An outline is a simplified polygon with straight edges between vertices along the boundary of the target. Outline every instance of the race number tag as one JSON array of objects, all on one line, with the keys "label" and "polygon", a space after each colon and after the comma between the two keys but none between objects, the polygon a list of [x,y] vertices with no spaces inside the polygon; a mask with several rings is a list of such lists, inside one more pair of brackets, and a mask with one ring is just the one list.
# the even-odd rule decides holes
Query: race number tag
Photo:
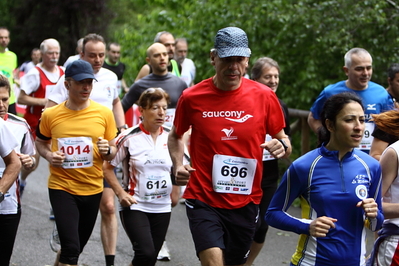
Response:
[{"label": "race number tag", "polygon": [[370,122],[366,122],[365,125],[365,130],[360,144],[358,148],[364,150],[370,150],[373,139],[372,132],[374,131],[375,125],[374,123]]},{"label": "race number tag", "polygon": [[168,108],[166,112],[165,120],[164,125],[168,127],[172,127],[175,115],[175,113],[176,109],[174,108]]},{"label": "race number tag", "polygon": [[251,194],[253,182],[257,164],[257,160],[231,156],[221,155],[216,154],[213,158],[212,176],[213,188],[215,192],[222,193],[244,194],[247,195]]},{"label": "race number tag", "polygon": [[65,154],[65,159],[63,163],[62,167],[66,169],[77,168],[82,168],[89,167],[93,166],[93,145],[91,137],[71,137],[69,138],[58,138],[58,146],[59,150]]},{"label": "race number tag", "polygon": [[[277,159],[273,157],[270,153],[270,152],[265,149],[263,149],[263,156],[262,161],[276,160]],[[265,140],[265,142],[273,140],[272,139],[272,137],[268,134],[267,133]]]},{"label": "race number tag", "polygon": [[144,177],[140,177],[139,192],[140,199],[144,201],[149,202],[170,196],[172,184],[171,183],[171,179],[170,175],[165,176],[163,175],[148,175]]}]

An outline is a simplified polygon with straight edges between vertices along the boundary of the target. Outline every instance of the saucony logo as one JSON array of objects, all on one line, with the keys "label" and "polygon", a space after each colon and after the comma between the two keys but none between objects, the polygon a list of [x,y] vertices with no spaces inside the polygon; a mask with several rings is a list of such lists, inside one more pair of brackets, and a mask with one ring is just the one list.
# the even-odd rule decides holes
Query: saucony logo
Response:
[{"label": "saucony logo", "polygon": [[222,129],[221,131],[225,133],[227,137],[230,137],[234,130],[232,127],[229,129]]},{"label": "saucony logo", "polygon": [[254,116],[247,114],[249,115],[245,115],[244,117],[236,119],[230,118],[225,118],[228,120],[235,122],[242,123],[246,121],[250,118]]}]

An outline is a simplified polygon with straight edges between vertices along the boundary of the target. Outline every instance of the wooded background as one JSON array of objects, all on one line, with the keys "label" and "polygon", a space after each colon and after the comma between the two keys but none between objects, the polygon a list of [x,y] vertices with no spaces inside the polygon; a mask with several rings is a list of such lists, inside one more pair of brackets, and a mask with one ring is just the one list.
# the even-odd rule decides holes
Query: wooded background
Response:
[{"label": "wooded background", "polygon": [[399,4],[392,0],[333,0],[329,1],[305,0],[301,1],[281,0],[211,0],[61,0],[0,0],[0,25],[7,26],[11,32],[11,42],[9,48],[19,56],[19,64],[28,59],[31,49],[38,46],[46,38],[56,38],[62,45],[61,65],[68,56],[75,53],[76,41],[88,33],[94,32],[103,35],[107,41],[115,41],[122,45],[122,60],[127,66],[125,77],[128,85],[132,84],[140,68],[145,62],[145,51],[152,42],[156,33],[165,30],[172,32],[177,37],[186,37],[189,43],[189,57],[195,62],[197,69],[196,83],[210,76],[215,72],[209,62],[209,51],[213,46],[213,39],[218,29],[228,26],[238,26],[247,32],[252,52],[250,63],[263,56],[269,56],[279,62],[281,69],[280,85],[277,94],[292,108],[308,110],[320,91],[327,85],[347,78],[342,69],[344,62],[343,57],[346,51],[353,47],[363,47],[372,54],[374,71],[372,80],[386,87],[386,70],[391,63],[399,62]]}]

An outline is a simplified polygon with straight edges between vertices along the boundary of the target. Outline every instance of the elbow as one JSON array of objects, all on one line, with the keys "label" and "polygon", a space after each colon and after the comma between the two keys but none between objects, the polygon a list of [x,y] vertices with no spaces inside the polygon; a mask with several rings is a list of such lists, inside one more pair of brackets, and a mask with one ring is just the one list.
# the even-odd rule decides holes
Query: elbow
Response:
[{"label": "elbow", "polygon": [[25,98],[22,92],[22,90],[19,96],[18,95],[17,103],[23,105],[27,105],[26,100],[25,102]]},{"label": "elbow", "polygon": [[380,153],[372,152],[371,153],[371,150],[369,155],[378,161],[380,161],[381,155]]},{"label": "elbow", "polygon": [[317,134],[317,133],[319,129],[320,126],[321,128],[321,122],[313,117],[311,112],[308,117],[308,124],[312,131]]},{"label": "elbow", "polygon": [[274,213],[268,210],[266,211],[268,212],[266,212],[264,217],[262,217],[267,224],[273,227],[276,227],[274,223],[273,214]]},{"label": "elbow", "polygon": [[22,165],[21,161],[18,155],[17,155],[15,151],[12,151],[10,154],[5,157],[3,157],[3,160],[6,166],[7,171],[9,171],[9,173],[17,179],[18,177],[18,173],[21,171]]},{"label": "elbow", "polygon": [[[22,167],[22,164],[19,158],[18,157],[16,161],[15,159],[13,163],[14,165],[14,166],[18,173],[21,169]],[[17,176],[18,178],[18,175]]]},{"label": "elbow", "polygon": [[129,107],[128,107],[122,103],[123,112],[126,113],[128,111]]}]

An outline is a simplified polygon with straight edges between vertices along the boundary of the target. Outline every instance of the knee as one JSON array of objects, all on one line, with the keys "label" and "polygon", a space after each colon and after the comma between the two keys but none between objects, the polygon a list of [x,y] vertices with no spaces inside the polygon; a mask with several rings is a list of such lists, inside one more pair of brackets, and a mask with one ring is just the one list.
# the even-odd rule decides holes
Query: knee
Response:
[{"label": "knee", "polygon": [[100,209],[101,209],[101,214],[104,215],[114,215],[115,213],[115,207],[114,203],[105,203],[104,205],[103,203]]},{"label": "knee", "polygon": [[107,198],[102,198],[100,205],[100,210],[102,215],[114,215],[115,213],[115,201],[114,197],[105,197]]}]

